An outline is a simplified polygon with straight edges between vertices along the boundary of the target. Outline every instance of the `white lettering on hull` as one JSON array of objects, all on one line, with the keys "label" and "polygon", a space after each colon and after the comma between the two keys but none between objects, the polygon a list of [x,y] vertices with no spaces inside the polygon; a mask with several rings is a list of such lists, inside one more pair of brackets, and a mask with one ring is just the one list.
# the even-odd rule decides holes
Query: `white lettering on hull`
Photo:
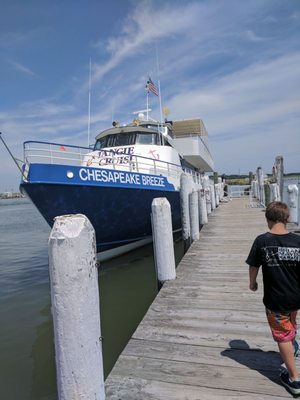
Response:
[{"label": "white lettering on hull", "polygon": [[118,171],[100,170],[88,168],[81,168],[79,171],[79,176],[82,181],[91,181],[107,183],[112,183],[128,185],[137,185],[157,187],[165,187],[164,177],[159,176],[147,175],[141,175],[134,173],[124,172]]}]

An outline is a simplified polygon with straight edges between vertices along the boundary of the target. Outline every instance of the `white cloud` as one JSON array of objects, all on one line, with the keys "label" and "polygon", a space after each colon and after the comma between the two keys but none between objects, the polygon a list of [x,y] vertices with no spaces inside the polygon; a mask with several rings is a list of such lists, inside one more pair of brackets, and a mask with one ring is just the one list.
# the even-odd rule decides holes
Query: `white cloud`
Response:
[{"label": "white cloud", "polygon": [[21,64],[13,61],[10,61],[10,63],[15,69],[24,73],[31,76],[37,76],[33,71],[24,65]]},{"label": "white cloud", "polygon": [[[101,80],[104,75],[120,64],[124,60],[143,52],[149,52],[149,45],[159,41],[161,39],[179,35],[186,32],[196,22],[199,9],[196,4],[189,4],[184,7],[175,8],[168,5],[155,9],[150,3],[142,2],[126,20],[122,28],[122,32],[118,35],[107,39],[106,46],[106,50],[110,55],[109,60],[101,65],[94,65],[93,80]],[[154,47],[150,50],[154,53]],[[101,40],[101,45],[104,46]],[[152,55],[155,59],[155,54]]]},{"label": "white cloud", "polygon": [[284,152],[286,156],[287,171],[300,170],[299,152],[300,146],[300,137],[299,133],[300,117],[299,113],[300,105],[300,95],[298,89],[300,82],[299,68],[300,60],[300,54],[291,54],[280,58],[254,64],[244,69],[220,78],[203,88],[199,88],[184,92],[170,99],[168,105],[171,110],[171,118],[202,117],[209,133],[211,148],[217,164],[223,170],[230,172],[236,164],[252,169],[257,166],[250,165],[256,158],[267,167],[272,168],[271,159]]},{"label": "white cloud", "polygon": [[259,42],[263,40],[265,40],[261,37],[260,37],[251,30],[248,30],[246,33],[247,38],[251,41],[254,42]]},{"label": "white cloud", "polygon": [[228,122],[225,126],[234,124],[234,128],[241,127],[247,125],[252,121],[254,123],[273,120],[277,120],[284,117],[287,113],[292,113],[297,111],[300,104],[300,97],[297,88],[300,83],[300,78],[298,68],[300,61],[300,54],[294,54],[274,60],[270,60],[263,63],[257,63],[241,70],[227,75],[215,80],[210,84],[203,88],[199,88],[185,92],[173,97],[170,104],[171,109],[176,113],[185,114],[195,114],[196,110],[201,110],[201,113],[212,119],[215,116],[223,116],[213,127],[218,131],[224,129],[224,120]]}]

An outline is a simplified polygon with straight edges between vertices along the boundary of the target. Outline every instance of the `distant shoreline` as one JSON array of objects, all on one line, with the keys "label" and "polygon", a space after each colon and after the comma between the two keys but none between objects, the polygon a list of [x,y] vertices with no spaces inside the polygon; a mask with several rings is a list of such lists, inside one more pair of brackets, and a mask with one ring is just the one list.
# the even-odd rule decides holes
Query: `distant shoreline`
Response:
[{"label": "distant shoreline", "polygon": [[19,192],[3,192],[5,193],[0,193],[0,199],[10,199],[22,198],[26,197]]}]

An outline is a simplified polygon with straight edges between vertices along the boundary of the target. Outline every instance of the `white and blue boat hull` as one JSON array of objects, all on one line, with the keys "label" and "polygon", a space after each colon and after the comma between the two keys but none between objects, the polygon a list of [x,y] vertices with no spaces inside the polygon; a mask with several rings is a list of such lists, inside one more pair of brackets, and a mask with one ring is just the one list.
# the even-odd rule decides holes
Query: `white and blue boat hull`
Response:
[{"label": "white and blue boat hull", "polygon": [[56,164],[36,164],[32,163],[26,173],[28,178],[21,183],[21,190],[26,193],[51,227],[56,216],[70,214],[83,214],[87,216],[95,229],[96,235],[97,251],[102,252],[139,241],[151,238],[151,205],[154,197],[166,197],[171,204],[173,230],[178,230],[181,226],[179,191],[163,176],[116,170]]}]

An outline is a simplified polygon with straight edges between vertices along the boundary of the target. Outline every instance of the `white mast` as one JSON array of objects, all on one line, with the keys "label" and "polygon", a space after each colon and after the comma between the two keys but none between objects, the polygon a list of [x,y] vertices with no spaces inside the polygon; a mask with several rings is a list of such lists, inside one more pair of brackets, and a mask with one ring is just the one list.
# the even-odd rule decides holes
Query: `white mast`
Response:
[{"label": "white mast", "polygon": [[159,98],[160,115],[160,119],[161,123],[163,123],[162,110],[161,92],[160,81],[161,80],[158,80],[158,84]]},{"label": "white mast", "polygon": [[89,75],[89,86],[88,103],[88,146],[89,148],[90,140],[90,117],[91,99],[91,58],[90,58]]},{"label": "white mast", "polygon": [[147,117],[147,122],[149,119],[149,89],[147,89],[146,98],[146,105],[147,115],[146,113]]},{"label": "white mast", "polygon": [[162,110],[161,92],[160,81],[160,73],[159,64],[158,53],[157,46],[155,43],[156,57],[157,68],[158,84],[158,89],[159,99],[160,115],[160,119],[161,123],[163,123]]}]

